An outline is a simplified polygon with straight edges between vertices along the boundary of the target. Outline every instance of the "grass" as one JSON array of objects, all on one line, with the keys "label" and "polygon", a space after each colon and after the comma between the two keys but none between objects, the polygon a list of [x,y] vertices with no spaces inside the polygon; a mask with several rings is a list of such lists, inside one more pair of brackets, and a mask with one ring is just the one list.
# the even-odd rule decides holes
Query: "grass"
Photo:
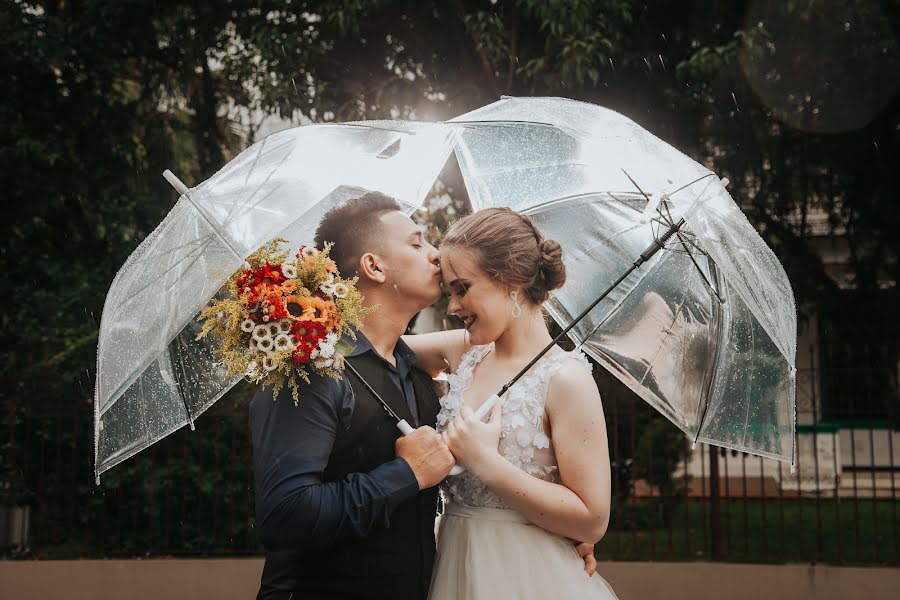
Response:
[{"label": "grass", "polygon": [[[857,565],[900,565],[900,502],[891,500],[851,499],[774,499],[721,500],[721,545],[723,561],[765,563],[814,562]],[[669,528],[663,525],[659,503],[654,501],[632,501],[621,507],[613,517],[609,531],[597,547],[598,558],[606,560],[657,560],[664,561],[711,560],[709,536],[710,528],[710,506],[708,501],[692,499],[674,506]]]}]

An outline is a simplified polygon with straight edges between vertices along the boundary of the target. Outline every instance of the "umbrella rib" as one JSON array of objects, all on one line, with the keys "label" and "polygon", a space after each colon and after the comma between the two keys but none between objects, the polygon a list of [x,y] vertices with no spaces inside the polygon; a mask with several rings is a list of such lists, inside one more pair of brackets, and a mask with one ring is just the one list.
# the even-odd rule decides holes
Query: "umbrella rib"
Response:
[{"label": "umbrella rib", "polygon": [[[261,198],[254,204],[250,204],[254,197],[264,185],[270,181],[274,174],[288,159],[291,155],[291,152],[287,152],[280,162],[275,165],[270,171],[267,177],[258,185],[256,190],[248,197],[247,201],[239,208],[246,209],[253,209],[258,204],[267,198],[279,188],[276,188]],[[226,227],[230,223],[239,206],[235,203],[229,210],[223,223]]]},{"label": "umbrella rib", "polygon": [[652,358],[648,363],[647,369],[646,369],[639,382],[642,385],[650,372],[655,361],[664,347],[666,339],[671,333],[671,329],[677,320],[680,312],[684,304],[685,300],[682,298],[681,302],[673,313],[673,317],[669,325],[665,330],[665,334]]},{"label": "umbrella rib", "polygon": [[[748,379],[746,391],[746,400],[747,406],[743,430],[744,432],[741,445],[747,447],[748,424],[750,416],[751,400],[753,377],[754,371],[751,367],[748,371]],[[755,355],[755,346],[756,342],[754,334],[754,328],[751,323],[750,330],[750,336],[751,356]]]},{"label": "umbrella rib", "polygon": [[[712,284],[697,262],[694,256],[689,250],[685,239],[679,230],[676,235],[682,246],[690,258],[693,264],[703,280],[719,301],[721,303],[724,301],[719,292]],[[672,220],[672,217],[668,207],[665,203],[661,203],[667,214],[670,221]],[[708,261],[711,260],[709,256],[704,253]]]},{"label": "umbrella rib", "polygon": [[671,196],[679,192],[704,179],[715,176],[715,173],[709,173],[702,176],[682,186],[671,192],[667,192],[667,195]]}]

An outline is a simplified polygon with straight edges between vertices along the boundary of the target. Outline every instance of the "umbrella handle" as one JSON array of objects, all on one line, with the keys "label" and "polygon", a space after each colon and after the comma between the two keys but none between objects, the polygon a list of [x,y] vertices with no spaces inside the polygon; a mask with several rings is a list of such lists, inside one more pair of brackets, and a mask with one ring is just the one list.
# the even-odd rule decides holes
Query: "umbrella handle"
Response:
[{"label": "umbrella handle", "polygon": [[[491,411],[499,400],[498,394],[493,394],[475,411],[474,415],[477,420],[482,421]],[[404,436],[408,435],[414,431],[414,430],[404,418],[397,423],[397,428],[401,431]],[[465,468],[459,465],[456,465],[450,470],[449,475],[454,476],[458,475],[464,472]]]},{"label": "umbrella handle", "polygon": [[[475,411],[474,416],[477,420],[482,421],[493,409],[496,404],[499,400],[499,396],[497,394],[493,394]],[[464,472],[466,469],[460,465],[455,465],[449,472],[449,476],[457,476]]]}]

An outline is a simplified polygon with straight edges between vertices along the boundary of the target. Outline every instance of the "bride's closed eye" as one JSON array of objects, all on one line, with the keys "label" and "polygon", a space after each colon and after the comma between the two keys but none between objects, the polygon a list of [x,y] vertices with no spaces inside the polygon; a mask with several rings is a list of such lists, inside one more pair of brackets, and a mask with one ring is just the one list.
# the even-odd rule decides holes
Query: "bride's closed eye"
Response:
[{"label": "bride's closed eye", "polygon": [[457,284],[451,287],[451,292],[455,295],[461,297],[465,295],[468,290],[467,286],[463,284]]}]

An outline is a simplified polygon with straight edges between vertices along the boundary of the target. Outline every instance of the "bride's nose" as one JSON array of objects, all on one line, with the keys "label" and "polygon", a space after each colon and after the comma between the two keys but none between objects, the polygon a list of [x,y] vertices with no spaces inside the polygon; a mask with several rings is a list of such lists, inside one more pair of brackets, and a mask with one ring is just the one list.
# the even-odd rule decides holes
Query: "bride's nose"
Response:
[{"label": "bride's nose", "polygon": [[456,316],[456,313],[461,309],[460,304],[454,294],[449,294],[448,301],[447,314],[451,316]]}]

